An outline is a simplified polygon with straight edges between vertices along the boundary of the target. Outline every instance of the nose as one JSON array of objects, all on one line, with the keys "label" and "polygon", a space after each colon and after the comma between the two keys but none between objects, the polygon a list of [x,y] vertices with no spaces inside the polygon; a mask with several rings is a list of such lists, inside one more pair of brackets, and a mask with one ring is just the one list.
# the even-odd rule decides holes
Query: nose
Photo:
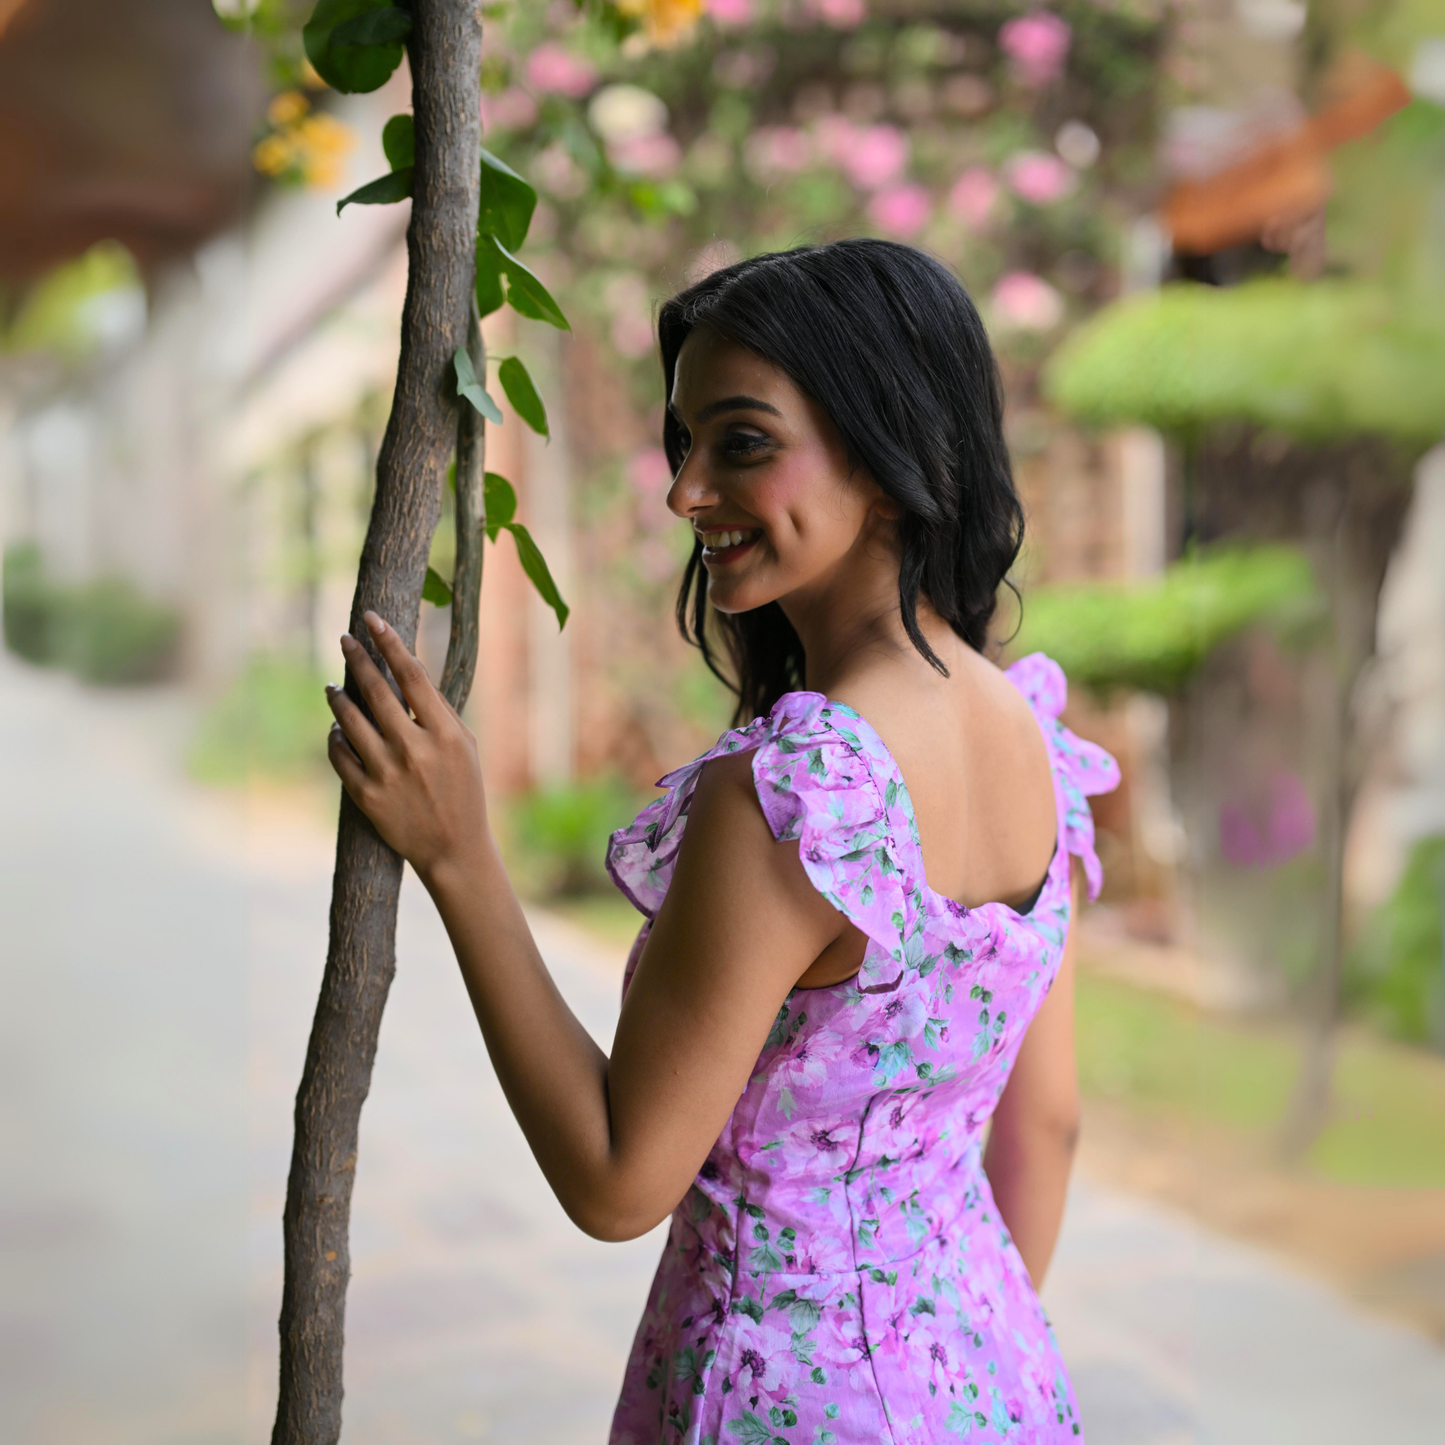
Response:
[{"label": "nose", "polygon": [[666,505],[679,518],[688,519],[716,505],[719,493],[707,480],[705,469],[697,463],[695,455],[688,455],[675,476],[666,496]]}]

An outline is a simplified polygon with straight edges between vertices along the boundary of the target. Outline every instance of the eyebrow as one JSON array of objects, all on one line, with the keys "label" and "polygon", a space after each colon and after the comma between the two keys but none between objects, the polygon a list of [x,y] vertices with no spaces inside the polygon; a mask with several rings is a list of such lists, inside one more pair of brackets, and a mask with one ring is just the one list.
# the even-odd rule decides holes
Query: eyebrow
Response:
[{"label": "eyebrow", "polygon": [[[699,411],[696,417],[696,424],[701,424],[723,413],[735,411],[758,411],[781,417],[782,413],[779,409],[757,398],[745,395],[734,395],[710,403]],[[681,420],[674,408],[669,405],[669,410]]]}]

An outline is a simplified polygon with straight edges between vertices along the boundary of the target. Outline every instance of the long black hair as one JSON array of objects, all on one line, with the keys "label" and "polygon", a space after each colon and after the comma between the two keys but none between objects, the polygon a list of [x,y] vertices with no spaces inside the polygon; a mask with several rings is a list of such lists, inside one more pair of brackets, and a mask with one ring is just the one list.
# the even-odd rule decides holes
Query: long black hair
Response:
[{"label": "long black hair", "polygon": [[[844,444],[851,466],[864,468],[901,508],[899,600],[902,623],[915,648],[940,672],[947,671],[917,627],[917,602],[921,593],[964,641],[982,651],[1002,584],[1023,542],[1023,517],[1002,432],[1003,396],[997,365],[977,311],[959,280],[937,260],[912,247],[866,237],[757,256],[714,272],[661,306],[658,334],[668,397],[671,393],[678,355],[689,332],[704,325],[779,367],[828,414]],[[804,685],[803,644],[777,602],[731,616],[710,608],[699,539],[687,564],[676,608],[679,626],[713,672],[737,695],[739,722],[767,712],[782,694]],[[679,423],[669,410],[664,420],[664,448],[675,475],[683,461]],[[716,640],[720,638],[732,675],[718,664]]]}]

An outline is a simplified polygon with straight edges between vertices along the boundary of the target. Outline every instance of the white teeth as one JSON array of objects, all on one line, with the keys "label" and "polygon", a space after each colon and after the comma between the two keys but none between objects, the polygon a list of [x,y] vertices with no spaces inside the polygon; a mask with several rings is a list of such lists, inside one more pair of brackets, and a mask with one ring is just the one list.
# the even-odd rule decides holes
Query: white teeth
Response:
[{"label": "white teeth", "polygon": [[705,547],[712,550],[716,550],[740,544],[751,536],[751,532],[739,530],[704,532],[700,534],[702,540]]}]

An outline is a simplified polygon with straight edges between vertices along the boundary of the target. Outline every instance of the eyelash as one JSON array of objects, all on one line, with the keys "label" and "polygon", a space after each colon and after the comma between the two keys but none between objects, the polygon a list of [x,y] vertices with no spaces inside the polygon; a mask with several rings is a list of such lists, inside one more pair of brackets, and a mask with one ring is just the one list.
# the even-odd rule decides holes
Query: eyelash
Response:
[{"label": "eyelash", "polygon": [[735,459],[742,459],[753,455],[767,447],[768,443],[766,437],[743,433],[731,433],[724,437],[721,449],[726,456]]},{"label": "eyelash", "polygon": [[[755,455],[769,446],[769,439],[765,436],[734,432],[726,434],[721,440],[719,449],[726,459],[733,460],[742,460]],[[690,434],[683,432],[679,436],[679,441],[683,455],[685,456],[692,450],[693,440]]]}]

